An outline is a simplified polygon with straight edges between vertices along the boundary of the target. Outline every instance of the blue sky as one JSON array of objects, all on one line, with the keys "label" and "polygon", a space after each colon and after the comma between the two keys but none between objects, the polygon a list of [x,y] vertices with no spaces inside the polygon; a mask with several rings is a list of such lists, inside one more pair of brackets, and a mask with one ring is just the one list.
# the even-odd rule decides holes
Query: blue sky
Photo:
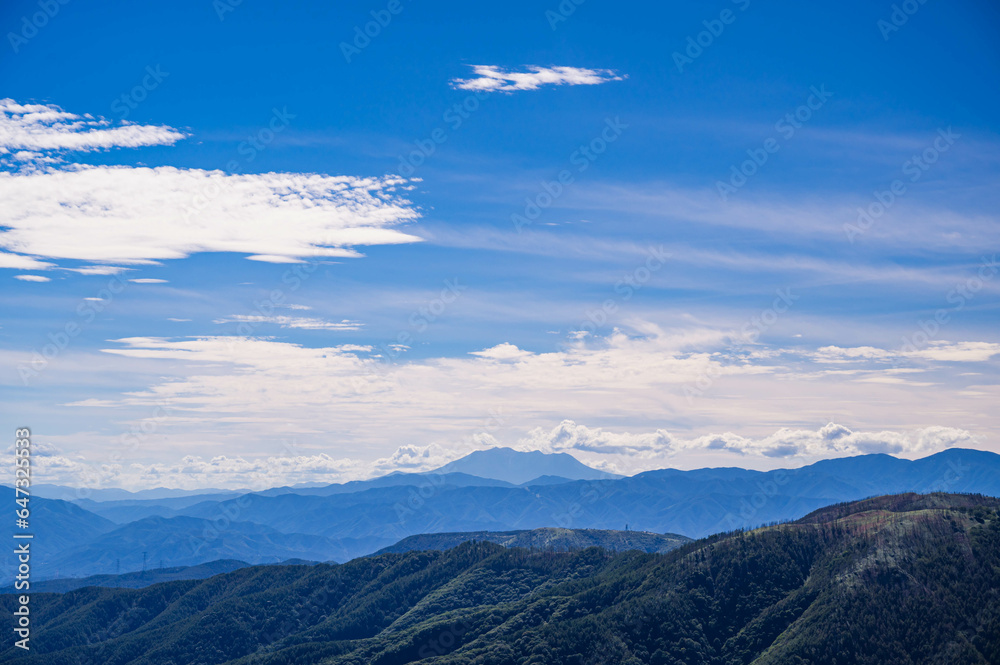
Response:
[{"label": "blue sky", "polygon": [[[988,2],[907,4],[902,15],[889,3],[645,3],[633,8],[588,1],[542,4],[205,2],[58,4],[6,2],[0,16],[4,37],[0,257],[4,423],[34,426],[51,479],[70,484],[243,486],[344,479],[399,469],[427,469],[479,447],[499,444],[575,454],[590,464],[616,470],[732,464],[766,468],[863,451],[918,456],[954,445],[998,450],[997,176],[1000,153],[996,122],[1000,9]],[[384,23],[366,43],[354,37],[379,16]]]}]

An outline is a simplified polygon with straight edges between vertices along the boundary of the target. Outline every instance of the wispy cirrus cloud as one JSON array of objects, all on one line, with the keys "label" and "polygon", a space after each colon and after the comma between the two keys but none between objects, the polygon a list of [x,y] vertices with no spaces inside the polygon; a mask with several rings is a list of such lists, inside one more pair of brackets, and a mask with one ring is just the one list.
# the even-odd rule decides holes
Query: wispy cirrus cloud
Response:
[{"label": "wispy cirrus cloud", "polygon": [[312,317],[294,317],[282,315],[267,316],[263,315],[232,315],[232,316],[213,320],[217,324],[239,323],[258,324],[271,324],[286,328],[306,330],[359,331],[364,326],[360,322],[347,320],[343,320],[339,322],[332,322]]},{"label": "wispy cirrus cloud", "polygon": [[609,69],[592,69],[562,66],[547,67],[527,66],[524,71],[506,70],[498,66],[486,65],[475,65],[473,69],[476,77],[467,79],[455,79],[451,82],[453,87],[466,90],[511,92],[516,91],[535,90],[545,85],[594,85],[614,81],[623,80],[624,77]]},{"label": "wispy cirrus cloud", "polygon": [[869,346],[844,348],[833,346],[822,347],[812,356],[815,360],[826,363],[841,364],[856,362],[889,362],[903,358],[918,359],[928,361],[951,362],[984,362],[995,356],[1000,354],[1000,344],[987,342],[959,342],[955,343],[945,340],[932,340],[927,343],[925,347],[911,350],[893,351]]}]

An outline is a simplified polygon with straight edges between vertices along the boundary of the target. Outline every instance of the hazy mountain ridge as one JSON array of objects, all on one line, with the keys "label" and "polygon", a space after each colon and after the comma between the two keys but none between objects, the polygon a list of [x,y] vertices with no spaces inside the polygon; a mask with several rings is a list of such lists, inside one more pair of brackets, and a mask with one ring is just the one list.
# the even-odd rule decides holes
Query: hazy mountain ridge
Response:
[{"label": "hazy mountain ridge", "polygon": [[689,538],[676,534],[657,534],[644,532],[583,529],[540,528],[531,530],[504,532],[469,532],[421,534],[408,537],[391,546],[379,550],[376,554],[426,550],[447,550],[466,542],[489,542],[504,546],[553,551],[570,551],[596,547],[617,552],[635,550],[650,553],[663,553],[693,541]]},{"label": "hazy mountain ridge", "polygon": [[[30,590],[35,593],[63,593],[85,587],[129,588],[136,589],[163,582],[204,579],[219,574],[231,572],[252,565],[244,561],[230,560],[218,560],[192,566],[158,568],[116,575],[96,575],[80,578],[64,578],[34,582]],[[0,594],[16,593],[13,586],[0,589]]]},{"label": "hazy mountain ridge", "polygon": [[[60,574],[79,576],[113,573],[119,557],[124,571],[141,569],[143,550],[152,560],[165,559],[164,565],[192,565],[222,558],[244,559],[256,563],[293,558],[345,561],[371,553],[412,535],[454,532],[509,532],[551,527],[620,530],[628,524],[632,530],[700,537],[717,532],[798,518],[826,505],[894,492],[943,490],[1000,495],[1000,456],[982,451],[952,449],[914,462],[879,454],[829,460],[797,469],[764,472],[732,468],[652,471],[625,478],[549,482],[523,486],[456,473],[398,474],[383,479],[309,489],[333,493],[316,495],[251,493],[237,497],[193,495],[148,501],[89,502],[85,504],[125,524],[115,524],[72,503],[34,499],[54,512],[43,520],[40,512],[32,523],[50,539],[34,573],[49,578],[58,570],[48,565],[58,558]],[[163,517],[177,549],[204,539],[203,532],[218,533],[191,558],[169,549],[163,536],[142,526],[152,517]],[[113,544],[103,534],[119,530],[118,555],[107,555]],[[15,561],[7,554],[7,580]],[[177,525],[190,524],[187,533]],[[181,517],[202,520],[188,523]]]},{"label": "hazy mountain ridge", "polygon": [[[137,590],[85,588],[65,594],[35,594],[39,632],[47,637],[28,655],[16,654],[20,663],[94,665],[156,665],[197,662],[206,665],[380,664],[581,665],[602,662],[660,665],[812,664],[909,665],[951,662],[986,665],[1000,656],[1000,500],[976,496],[884,497],[821,510],[796,523],[714,536],[662,554],[612,553],[596,548],[567,553],[536,552],[484,543],[467,543],[445,552],[412,552],[365,557],[342,565],[249,567],[200,581],[170,582]],[[13,597],[1,596],[2,611],[11,611]],[[10,646],[0,656],[4,662],[15,657]]]}]

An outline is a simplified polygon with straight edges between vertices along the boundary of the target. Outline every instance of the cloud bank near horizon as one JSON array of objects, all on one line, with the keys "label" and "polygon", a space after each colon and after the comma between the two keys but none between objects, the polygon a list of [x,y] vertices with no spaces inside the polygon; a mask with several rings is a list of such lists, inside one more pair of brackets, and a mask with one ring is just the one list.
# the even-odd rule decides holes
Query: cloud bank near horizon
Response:
[{"label": "cloud bank near horizon", "polygon": [[[683,452],[726,451],[736,453],[748,461],[761,456],[779,459],[782,463],[773,468],[795,468],[817,460],[880,453],[904,457],[922,457],[954,447],[976,447],[976,438],[966,430],[946,427],[929,427],[914,431],[856,431],[832,422],[816,430],[782,428],[760,439],[727,432],[683,439],[663,430],[636,433],[616,432],[565,421],[550,429],[536,428],[512,445],[515,450],[570,454],[591,467],[611,473],[629,475],[672,466]],[[102,463],[67,454],[58,447],[44,442],[36,445],[36,465],[45,482],[92,489],[119,487],[126,489],[161,487],[188,489],[208,488],[257,490],[303,483],[328,484],[375,478],[396,472],[419,473],[435,470],[471,452],[501,446],[492,436],[485,434],[457,449],[433,443],[425,446],[406,445],[398,447],[392,454],[373,460],[334,456],[328,453],[298,454],[295,444],[284,440],[282,454],[259,457],[221,455],[209,458],[191,454],[175,462],[142,463]]]},{"label": "cloud bank near horizon", "polygon": [[[198,456],[202,450],[239,450],[248,465],[272,455],[274,440],[293,440],[305,462],[291,472],[307,483],[319,468],[324,480],[365,478],[376,471],[427,470],[483,446],[508,445],[522,449],[572,453],[595,467],[623,474],[673,464],[688,465],[710,457],[765,467],[835,456],[880,452],[903,456],[923,455],[957,445],[983,446],[1000,428],[989,408],[1000,396],[990,376],[1000,344],[936,341],[921,348],[900,351],[875,347],[781,347],[743,341],[736,346],[727,331],[712,329],[667,330],[645,321],[632,329],[574,340],[558,351],[537,353],[504,343],[463,356],[391,361],[373,345],[344,344],[314,348],[269,337],[122,338],[104,350],[108,370],[156,377],[143,389],[67,403],[84,418],[114,409],[124,428],[167,443],[178,458]],[[139,459],[144,451],[94,434],[64,435],[52,441],[87,456],[98,450],[119,450],[123,459]],[[148,472],[181,479],[179,467],[169,463]],[[949,413],[947,421],[912,415]]]}]

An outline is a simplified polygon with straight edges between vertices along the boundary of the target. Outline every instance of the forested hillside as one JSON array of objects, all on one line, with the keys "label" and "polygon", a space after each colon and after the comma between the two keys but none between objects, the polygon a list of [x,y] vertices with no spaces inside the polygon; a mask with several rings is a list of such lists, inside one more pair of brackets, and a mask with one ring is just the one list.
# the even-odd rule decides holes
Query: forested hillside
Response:
[{"label": "forested hillside", "polygon": [[[792,523],[710,537],[663,554],[613,553],[596,548],[566,553],[508,549],[489,543],[466,543],[450,550],[378,555],[339,565],[249,567],[205,580],[163,583],[139,590],[84,588],[64,594],[32,595],[32,654],[10,649],[0,654],[1,662],[92,665],[293,664],[301,663],[374,664],[588,665],[602,663],[673,665],[815,664],[912,665],[923,663],[1000,663],[1000,500],[972,495],[893,496],[829,507]],[[2,611],[9,616],[14,599],[4,595]]]}]

